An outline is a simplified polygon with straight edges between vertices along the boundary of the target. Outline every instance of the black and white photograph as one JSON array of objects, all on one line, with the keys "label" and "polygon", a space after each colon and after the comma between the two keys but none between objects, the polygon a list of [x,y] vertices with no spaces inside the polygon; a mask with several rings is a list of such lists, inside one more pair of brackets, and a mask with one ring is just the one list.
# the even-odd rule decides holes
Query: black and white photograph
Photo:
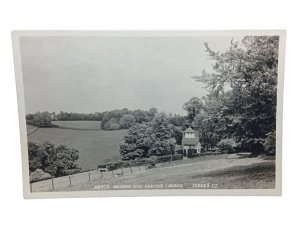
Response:
[{"label": "black and white photograph", "polygon": [[24,196],[29,198],[109,196],[174,195],[281,195],[281,141],[283,76],[285,31],[264,31],[127,31],[103,32],[25,31],[13,31],[13,41],[18,100],[22,153]]}]

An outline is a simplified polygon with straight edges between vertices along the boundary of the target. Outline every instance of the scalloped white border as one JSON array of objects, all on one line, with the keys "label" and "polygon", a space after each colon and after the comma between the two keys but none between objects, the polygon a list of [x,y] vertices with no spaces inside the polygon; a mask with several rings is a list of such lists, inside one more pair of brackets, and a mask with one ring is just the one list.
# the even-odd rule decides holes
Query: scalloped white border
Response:
[{"label": "scalloped white border", "polygon": [[[14,58],[16,82],[18,102],[19,120],[22,159],[23,185],[23,194],[24,198],[59,198],[82,197],[108,197],[131,196],[195,196],[199,195],[220,196],[240,196],[244,195],[253,196],[262,196],[281,195],[282,191],[282,125],[283,103],[283,82],[286,38],[286,30],[222,30],[214,31],[210,30],[202,31],[117,31],[86,31],[82,30],[78,31],[40,31],[12,31],[12,37]],[[50,192],[30,193],[27,139],[26,128],[24,90],[23,84],[22,67],[20,48],[20,37],[25,36],[120,36],[167,36],[169,37],[176,36],[246,36],[247,35],[251,36],[271,35],[276,35],[280,36],[279,45],[278,82],[277,93],[277,105],[276,128],[276,172],[275,189],[198,189],[176,189],[168,190],[164,189],[158,190],[139,190],[95,191]]]}]

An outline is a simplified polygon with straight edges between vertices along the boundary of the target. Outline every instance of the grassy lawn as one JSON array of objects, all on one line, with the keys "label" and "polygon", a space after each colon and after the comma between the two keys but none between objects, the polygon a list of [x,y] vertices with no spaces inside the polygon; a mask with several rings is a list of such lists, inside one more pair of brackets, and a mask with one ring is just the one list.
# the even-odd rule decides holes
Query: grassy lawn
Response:
[{"label": "grassy lawn", "polygon": [[275,162],[264,162],[252,164],[248,166],[241,166],[231,167],[223,170],[213,171],[209,173],[192,176],[196,179],[201,179],[206,181],[210,181],[216,184],[218,184],[218,188],[227,189],[256,189],[260,188],[262,189],[275,188]]},{"label": "grassy lawn", "polygon": [[[258,158],[239,158],[235,156],[219,156],[218,160],[215,156],[210,156],[211,160],[209,160],[209,157],[205,157],[205,160],[201,160],[201,156],[198,161],[195,159],[189,160],[185,163],[175,165],[171,165],[152,169],[144,172],[126,176],[120,176],[96,180],[88,184],[72,187],[71,190],[99,190],[98,185],[109,185],[110,189],[114,189],[114,185],[129,185],[131,188],[126,189],[134,189],[133,186],[138,185],[144,188],[148,185],[154,185],[154,189],[161,189],[156,187],[160,185],[163,189],[168,184],[178,184],[187,189],[195,188],[194,184],[200,189],[211,188],[212,184],[216,189],[250,189],[271,188],[275,187],[275,160],[265,160]],[[209,187],[203,187],[203,185],[209,185]]]}]

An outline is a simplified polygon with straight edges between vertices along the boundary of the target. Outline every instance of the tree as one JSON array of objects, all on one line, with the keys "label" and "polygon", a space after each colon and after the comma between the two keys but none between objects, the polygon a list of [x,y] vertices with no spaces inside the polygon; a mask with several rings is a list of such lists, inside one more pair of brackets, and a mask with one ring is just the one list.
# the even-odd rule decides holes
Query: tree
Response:
[{"label": "tree", "polygon": [[47,162],[49,157],[49,155],[46,151],[44,147],[38,144],[39,143],[28,142],[28,148],[29,164],[29,168],[30,172],[32,172],[38,169],[46,168],[44,167],[47,166]]},{"label": "tree", "polygon": [[158,109],[154,107],[153,107],[149,109],[148,112],[150,114],[148,114],[151,118],[151,119],[157,115],[158,113]]},{"label": "tree", "polygon": [[267,153],[268,152],[270,154],[275,154],[276,150],[276,132],[274,131],[272,131],[267,134],[267,137],[264,142],[264,146]]},{"label": "tree", "polygon": [[217,145],[219,149],[226,152],[227,153],[233,153],[237,147],[237,144],[234,139],[230,138],[226,138],[228,139],[224,139],[220,141],[219,141]]},{"label": "tree", "polygon": [[131,114],[126,114],[122,116],[120,120],[120,124],[121,128],[127,129],[134,125],[136,122],[136,121],[135,117]]},{"label": "tree", "polygon": [[29,168],[30,172],[34,172],[39,169],[46,173],[50,174],[51,176],[56,177],[68,175],[80,172],[80,169],[78,161],[79,157],[79,151],[69,148],[64,145],[55,146],[53,143],[47,142],[43,144],[40,144],[32,142],[28,142],[29,162]]},{"label": "tree", "polygon": [[198,97],[193,97],[187,102],[183,105],[183,109],[187,111],[189,121],[192,122],[194,119],[196,115],[200,113],[203,105],[201,99],[197,98]]},{"label": "tree", "polygon": [[279,36],[252,36],[243,38],[241,43],[232,41],[228,51],[223,53],[215,52],[209,48],[208,44],[205,43],[206,50],[211,59],[215,61],[212,72],[203,71],[201,76],[194,77],[195,80],[206,84],[210,92],[209,95],[217,100],[221,101],[222,105],[217,105],[214,111],[212,107],[212,116],[225,124],[219,125],[222,129],[220,133],[220,137],[231,137],[235,138],[255,153],[262,152],[261,146],[263,142],[267,137],[268,133],[275,131],[276,123],[276,104],[278,53],[278,48]]},{"label": "tree", "polygon": [[37,112],[34,114],[27,114],[26,116],[26,120],[27,124],[29,124],[40,127],[51,127],[53,126],[52,123],[51,124],[53,114],[48,112],[49,111],[44,111],[46,112]]},{"label": "tree", "polygon": [[127,133],[124,137],[124,141],[120,146],[120,153],[123,159],[126,160],[132,160],[140,158],[144,158],[148,156],[148,152],[152,145],[153,139],[152,141],[151,135],[152,137],[152,131],[150,123],[139,123],[130,128],[129,129]]},{"label": "tree", "polygon": [[178,133],[175,126],[169,123],[167,116],[160,114],[153,118],[151,122],[138,123],[130,128],[124,138],[124,142],[120,146],[120,154],[124,160],[131,160],[143,158],[147,158],[151,156],[160,156],[173,154],[175,150],[175,146],[176,142],[175,136],[179,136],[175,133]]}]

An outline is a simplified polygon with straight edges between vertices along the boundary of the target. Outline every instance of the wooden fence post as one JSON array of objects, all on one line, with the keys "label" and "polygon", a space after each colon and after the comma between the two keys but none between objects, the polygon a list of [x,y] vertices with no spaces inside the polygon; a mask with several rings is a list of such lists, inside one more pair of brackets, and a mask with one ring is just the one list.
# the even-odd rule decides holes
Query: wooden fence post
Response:
[{"label": "wooden fence post", "polygon": [[112,175],[114,178],[114,174],[112,169]]},{"label": "wooden fence post", "polygon": [[121,167],[122,172],[122,176],[123,174],[124,176],[123,167]]},{"label": "wooden fence post", "polygon": [[55,188],[54,187],[54,182],[53,177],[51,177],[52,181],[52,186],[53,192]]},{"label": "wooden fence post", "polygon": [[132,175],[132,169],[130,164],[129,168],[130,166],[130,171]]},{"label": "wooden fence post", "polygon": [[90,182],[91,181],[90,172],[91,171],[88,171],[89,181]]},{"label": "wooden fence post", "polygon": [[101,178],[103,178],[103,175],[101,170],[100,169]]},{"label": "wooden fence post", "polygon": [[71,183],[71,176],[69,174],[69,180],[70,188],[72,186]]},{"label": "wooden fence post", "polygon": [[30,191],[32,194],[32,183],[30,181]]}]

